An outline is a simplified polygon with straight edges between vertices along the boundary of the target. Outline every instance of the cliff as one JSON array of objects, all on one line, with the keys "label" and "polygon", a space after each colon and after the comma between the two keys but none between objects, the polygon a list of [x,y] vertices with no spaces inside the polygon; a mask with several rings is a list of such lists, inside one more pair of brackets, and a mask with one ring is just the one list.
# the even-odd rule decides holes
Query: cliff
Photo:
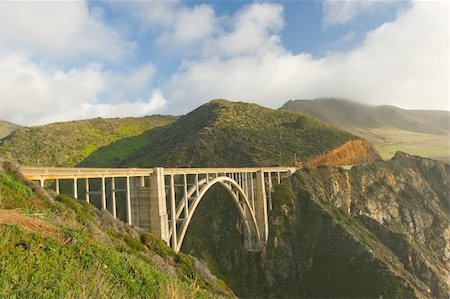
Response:
[{"label": "cliff", "polygon": [[356,140],[351,140],[326,153],[315,156],[311,159],[307,160],[306,165],[312,166],[325,165],[335,166],[354,165],[366,163],[370,163],[378,161],[381,161],[381,157],[373,146],[373,145],[366,141],[362,139]]},{"label": "cliff", "polygon": [[239,297],[361,297],[420,298],[429,297],[440,298],[449,297],[449,247],[450,166],[433,160],[398,153],[391,161],[356,166],[349,170],[328,166],[301,169],[288,181],[276,186],[273,196],[273,208],[269,218],[270,234],[266,249],[262,254],[248,253],[242,247],[241,223],[234,207],[225,203],[230,200],[219,193],[212,195],[199,206],[198,216],[221,206],[222,210],[210,217],[201,218],[194,224],[186,238],[183,250],[206,260],[218,275],[228,283]]}]

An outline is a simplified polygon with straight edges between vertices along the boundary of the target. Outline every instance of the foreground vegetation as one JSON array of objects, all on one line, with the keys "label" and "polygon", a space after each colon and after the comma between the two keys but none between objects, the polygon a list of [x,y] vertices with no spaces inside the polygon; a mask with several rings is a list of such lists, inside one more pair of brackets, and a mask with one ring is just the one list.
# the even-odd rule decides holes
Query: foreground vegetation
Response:
[{"label": "foreground vegetation", "polygon": [[99,211],[89,204],[84,204],[63,195],[53,197],[44,190],[25,180],[8,163],[0,165],[0,205],[0,268],[0,297],[39,298],[57,297],[70,298],[128,298],[132,297],[149,298],[204,298],[232,296],[231,292],[222,281],[199,274],[198,270],[209,272],[191,257],[183,254],[176,254],[160,240],[147,233],[141,232],[116,220],[106,211]]}]

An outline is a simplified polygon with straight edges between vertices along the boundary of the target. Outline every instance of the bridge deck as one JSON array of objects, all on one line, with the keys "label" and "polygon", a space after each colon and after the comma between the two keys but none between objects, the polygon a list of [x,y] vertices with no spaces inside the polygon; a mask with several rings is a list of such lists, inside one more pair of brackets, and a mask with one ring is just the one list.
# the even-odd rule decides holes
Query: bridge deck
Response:
[{"label": "bridge deck", "polygon": [[[84,178],[118,177],[129,177],[146,176],[152,174],[154,170],[151,168],[78,168],[56,167],[28,167],[24,166],[19,169],[28,179],[35,180],[59,179]],[[246,167],[242,168],[164,168],[164,175],[198,174],[233,173],[248,173],[260,171],[267,172],[288,172],[293,173],[297,169],[294,167]]]}]

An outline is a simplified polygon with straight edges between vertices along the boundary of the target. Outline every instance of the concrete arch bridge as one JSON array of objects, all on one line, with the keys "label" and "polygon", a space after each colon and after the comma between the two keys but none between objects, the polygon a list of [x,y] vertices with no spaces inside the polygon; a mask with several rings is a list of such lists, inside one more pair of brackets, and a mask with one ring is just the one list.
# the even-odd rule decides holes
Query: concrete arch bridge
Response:
[{"label": "concrete arch bridge", "polygon": [[108,209],[115,218],[119,218],[131,225],[136,225],[155,234],[165,241],[176,252],[180,251],[182,244],[190,223],[199,204],[211,187],[218,184],[222,185],[229,193],[237,208],[244,225],[244,247],[250,251],[260,251],[264,248],[267,241],[269,232],[268,223],[268,213],[272,206],[272,185],[291,175],[297,170],[293,167],[205,168],[60,168],[35,167],[21,167],[21,171],[28,179],[40,182],[41,186],[52,186],[58,194],[64,185],[65,191],[70,190],[72,196],[77,199],[82,199],[95,204],[102,209]]}]

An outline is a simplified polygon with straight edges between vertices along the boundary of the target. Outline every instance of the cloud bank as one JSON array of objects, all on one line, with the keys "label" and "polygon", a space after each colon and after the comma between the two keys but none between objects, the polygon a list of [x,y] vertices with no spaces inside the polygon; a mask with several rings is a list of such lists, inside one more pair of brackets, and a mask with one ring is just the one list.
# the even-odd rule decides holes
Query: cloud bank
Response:
[{"label": "cloud bank", "polygon": [[[134,58],[141,45],[114,26],[108,24],[101,9],[85,2],[32,3],[26,2],[0,2],[0,118],[24,125],[33,125],[66,120],[98,117],[139,116],[156,113],[183,114],[211,99],[218,98],[253,102],[276,109],[289,99],[325,97],[347,98],[370,104],[391,104],[406,108],[449,110],[448,84],[449,80],[448,2],[413,2],[410,8],[398,11],[395,21],[385,23],[368,33],[362,42],[351,50],[330,52],[320,58],[305,52],[293,53],[283,44],[281,34],[286,23],[283,4],[255,2],[245,5],[231,14],[218,15],[212,5],[200,4],[190,6],[182,2],[151,2],[111,3],[111,7],[126,11],[142,36],[153,37],[147,42],[180,62],[173,72],[165,78],[155,79],[161,72],[150,57],[138,65],[129,66],[128,61]],[[349,22],[362,12],[377,9],[378,2],[336,2],[326,1],[323,5],[323,25],[333,26]]]},{"label": "cloud bank", "polygon": [[276,4],[254,4],[239,10],[233,18],[232,31],[218,34],[209,40],[204,41],[200,48],[210,48],[214,50],[195,59],[186,60],[177,73],[173,75],[165,90],[172,111],[182,113],[212,98],[225,98],[254,102],[271,107],[278,107],[289,99],[325,97],[337,97],[348,98],[371,104],[391,104],[405,108],[430,109],[448,109],[448,4],[444,2],[416,2],[406,11],[399,11],[396,21],[383,25],[368,33],[361,45],[347,52],[332,52],[321,58],[315,58],[307,53],[291,53],[282,44],[280,34],[283,22],[282,8]]}]

